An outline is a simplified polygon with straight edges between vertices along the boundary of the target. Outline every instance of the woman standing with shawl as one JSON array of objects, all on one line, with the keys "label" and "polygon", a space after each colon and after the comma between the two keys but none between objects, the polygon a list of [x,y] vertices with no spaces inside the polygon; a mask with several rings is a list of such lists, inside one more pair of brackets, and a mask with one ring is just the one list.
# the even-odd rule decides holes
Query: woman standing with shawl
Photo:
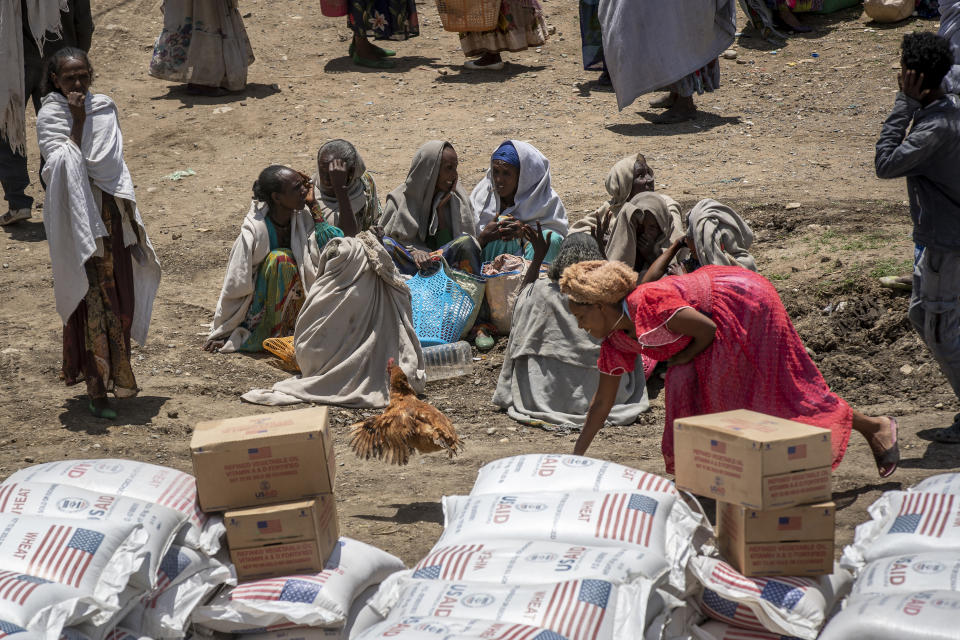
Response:
[{"label": "woman standing with shawl", "polygon": [[311,267],[319,257],[315,244],[310,246],[315,224],[305,205],[312,188],[308,177],[287,167],[272,165],[262,171],[253,186],[253,200],[231,251],[222,289],[209,336],[204,346],[204,350],[228,353],[238,351],[255,352],[263,350],[263,341],[268,338],[292,335],[295,322],[304,299],[304,293],[314,281],[315,270]]},{"label": "woman standing with shawl", "polygon": [[[528,238],[535,248],[534,257],[516,301],[511,326],[510,338],[493,400],[494,405],[506,410],[510,417],[520,422],[536,426],[547,425],[582,424],[600,379],[596,364],[600,351],[600,342],[577,328],[576,320],[567,307],[566,296],[561,293],[558,282],[565,268],[578,263],[604,259],[596,241],[586,233],[573,233],[567,237],[549,271],[549,279],[538,278],[547,245],[543,237],[529,227],[524,227]],[[614,405],[607,419],[611,424],[630,425],[649,407],[645,378],[640,367],[640,375],[632,373],[621,376]]]},{"label": "woman standing with shawl", "polygon": [[117,414],[106,399],[109,391],[119,398],[135,396],[139,391],[130,362],[130,338],[144,345],[160,278],[160,266],[137,207],[132,179],[123,157],[123,142],[115,103],[105,95],[88,93],[94,71],[84,51],[67,47],[56,53],[50,61],[48,79],[51,92],[45,96],[37,120],[38,144],[45,163],[42,173],[47,188],[44,211],[44,225],[51,256],[57,310],[64,322],[62,377],[69,386],[85,380],[91,412],[98,417],[112,420]]},{"label": "woman standing with shawl", "polygon": [[247,69],[255,59],[237,4],[237,0],[164,0],[162,7],[164,26],[155,43],[149,70],[150,76],[176,82],[186,82],[188,93],[214,96],[245,89],[247,81]]},{"label": "woman standing with shawl", "polygon": [[473,189],[470,198],[477,221],[477,237],[483,252],[483,261],[489,261],[501,254],[523,255],[529,259],[533,259],[533,247],[523,236],[523,226],[539,223],[550,247],[543,261],[549,263],[553,261],[568,230],[567,214],[562,201],[552,187],[549,161],[537,148],[525,142],[508,139],[491,156],[491,166],[486,175]]},{"label": "woman standing with shawl", "polygon": [[[346,140],[334,139],[324,144],[318,152],[318,171],[312,179],[314,197],[309,204],[315,223],[318,248],[322,249],[330,239],[346,235],[353,236],[360,232],[369,230],[379,224],[382,214],[374,179],[367,171],[363,160],[353,145]],[[352,230],[345,234],[349,225]]]},{"label": "woman standing with shawl", "polygon": [[397,64],[388,58],[396,55],[395,51],[379,47],[371,43],[368,38],[372,36],[375,40],[405,40],[419,35],[419,20],[415,0],[347,0],[348,18],[348,26],[354,34],[348,51],[354,64],[372,68],[394,68]]},{"label": "woman standing with shawl", "polygon": [[480,274],[481,252],[475,237],[474,215],[467,195],[458,182],[458,159],[456,151],[448,141],[432,140],[420,147],[413,160],[405,182],[388,195],[382,224],[385,236],[383,242],[398,268],[404,274],[413,275],[434,256],[442,256],[452,267],[476,275]]},{"label": "woman standing with shawl", "polygon": [[668,473],[674,473],[673,424],[678,418],[745,408],[831,430],[834,469],[843,458],[852,429],[861,433],[871,446],[881,478],[892,474],[900,462],[895,419],[869,417],[852,409],[844,400],[832,393],[807,352],[773,286],[760,275],[740,267],[706,266],[689,275],[672,277],[637,286],[637,274],[619,262],[583,262],[565,269],[559,284],[580,327],[602,341],[598,367],[602,376],[574,453],[583,455],[604,422],[614,401],[621,376],[634,370],[638,352],[668,363],[665,387],[666,420],[661,448]]},{"label": "woman standing with shawl", "polygon": [[464,66],[468,69],[478,70],[482,69],[498,71],[503,69],[505,64],[501,55],[502,51],[519,52],[528,48],[542,46],[547,40],[547,30],[539,0],[501,0],[497,27],[492,31],[460,33],[459,37],[462,51],[467,58],[479,56],[476,60],[467,60]]}]

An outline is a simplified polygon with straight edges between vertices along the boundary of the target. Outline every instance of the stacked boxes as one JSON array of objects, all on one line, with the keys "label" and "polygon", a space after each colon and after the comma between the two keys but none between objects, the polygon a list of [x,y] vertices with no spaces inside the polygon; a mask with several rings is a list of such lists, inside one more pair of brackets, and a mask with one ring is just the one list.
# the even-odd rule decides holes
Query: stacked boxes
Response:
[{"label": "stacked boxes", "polygon": [[724,558],[746,576],[792,575],[805,577],[833,572],[835,507],[831,501],[830,477],[832,456],[829,430],[744,410],[676,419],[674,436],[677,487],[717,500],[718,541]]},{"label": "stacked boxes", "polygon": [[327,426],[327,407],[319,407],[199,423],[194,430],[191,449],[201,508],[206,512],[224,511],[231,557],[241,580],[320,571],[335,547],[339,536],[333,489],[335,468],[333,444]]}]

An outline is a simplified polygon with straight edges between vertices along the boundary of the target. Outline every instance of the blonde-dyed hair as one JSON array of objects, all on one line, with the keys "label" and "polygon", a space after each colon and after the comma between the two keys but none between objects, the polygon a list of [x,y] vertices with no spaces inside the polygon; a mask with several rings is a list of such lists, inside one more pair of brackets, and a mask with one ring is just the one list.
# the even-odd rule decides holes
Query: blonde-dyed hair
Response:
[{"label": "blonde-dyed hair", "polygon": [[561,291],[569,297],[571,301],[581,304],[615,304],[624,299],[637,285],[639,276],[635,271],[622,262],[597,260],[581,262],[570,266],[564,270],[559,282]]}]

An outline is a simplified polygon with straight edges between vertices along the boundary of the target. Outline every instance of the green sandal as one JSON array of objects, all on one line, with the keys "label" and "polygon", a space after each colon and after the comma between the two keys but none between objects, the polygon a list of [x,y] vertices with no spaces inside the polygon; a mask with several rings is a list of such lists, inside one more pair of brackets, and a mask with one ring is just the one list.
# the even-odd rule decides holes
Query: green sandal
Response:
[{"label": "green sandal", "polygon": [[95,417],[108,420],[112,420],[117,418],[117,414],[115,410],[109,407],[97,410],[92,400],[88,403],[88,408]]},{"label": "green sandal", "polygon": [[362,58],[354,52],[351,57],[355,65],[378,69],[391,69],[396,67],[396,63],[392,60],[380,59],[372,59]]},{"label": "green sandal", "polygon": [[[379,56],[384,57],[391,57],[396,55],[396,52],[392,50],[382,48],[376,45],[372,45],[376,51]],[[348,53],[351,57],[355,54],[355,46],[352,40],[349,46]]]}]

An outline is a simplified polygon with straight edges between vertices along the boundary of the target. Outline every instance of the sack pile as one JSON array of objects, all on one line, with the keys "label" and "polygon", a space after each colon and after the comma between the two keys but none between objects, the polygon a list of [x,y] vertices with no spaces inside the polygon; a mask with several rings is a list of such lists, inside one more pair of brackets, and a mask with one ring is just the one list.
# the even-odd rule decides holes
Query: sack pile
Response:
[{"label": "sack pile", "polygon": [[44,639],[117,640],[123,637],[180,638],[186,635],[191,610],[221,585],[235,581],[231,566],[218,554],[224,529],[222,521],[202,514],[197,504],[195,479],[191,475],[169,468],[124,459],[62,461],[38,465],[16,472],[0,485],[0,630],[16,640]]},{"label": "sack pile", "polygon": [[660,477],[612,463],[571,455],[522,455],[493,462],[482,468],[470,496],[444,497],[445,531],[430,553],[411,570],[397,573],[386,580],[368,606],[384,619],[358,636],[361,640],[443,638],[530,638],[578,640],[629,640],[660,637],[678,612],[686,612],[682,599],[688,592],[687,562],[695,555],[704,533],[702,517],[689,509],[672,483]]},{"label": "sack pile", "polygon": [[906,491],[893,491],[883,494],[869,509],[872,520],[857,527],[854,542],[845,549],[841,563],[857,572],[857,579],[842,611],[831,620],[820,637],[826,640],[837,640],[843,638],[870,638],[874,640],[960,640],[960,494],[960,472],[930,477]]}]

